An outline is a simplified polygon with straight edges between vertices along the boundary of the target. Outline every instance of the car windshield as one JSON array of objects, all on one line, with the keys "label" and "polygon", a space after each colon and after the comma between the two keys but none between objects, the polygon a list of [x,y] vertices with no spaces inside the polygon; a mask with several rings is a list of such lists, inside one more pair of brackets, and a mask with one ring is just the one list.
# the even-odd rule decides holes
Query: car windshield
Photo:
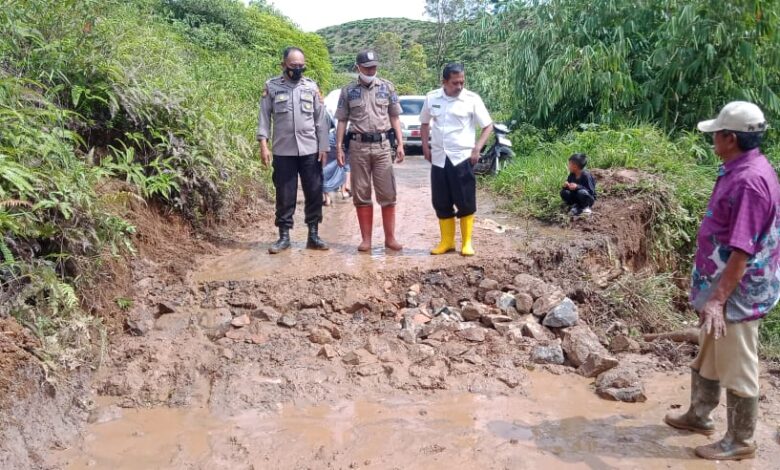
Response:
[{"label": "car windshield", "polygon": [[400,100],[400,104],[402,108],[402,115],[420,115],[424,101],[425,100]]}]

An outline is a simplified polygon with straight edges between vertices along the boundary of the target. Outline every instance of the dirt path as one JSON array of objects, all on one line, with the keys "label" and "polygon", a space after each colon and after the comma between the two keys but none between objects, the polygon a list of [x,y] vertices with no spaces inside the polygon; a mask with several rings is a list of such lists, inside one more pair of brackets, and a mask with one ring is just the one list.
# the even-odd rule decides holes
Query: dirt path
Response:
[{"label": "dirt path", "polygon": [[[774,425],[780,417],[777,377],[764,373],[758,460],[744,463],[718,464],[696,460],[689,447],[707,442],[709,438],[673,431],[660,422],[671,408],[687,405],[688,379],[684,364],[691,349],[680,349],[674,362],[652,354],[652,345],[614,355],[641,380],[647,402],[625,403],[603,400],[594,393],[593,380],[576,374],[568,351],[566,365],[538,365],[531,359],[540,345],[555,344],[554,335],[566,333],[539,326],[538,337],[530,337],[510,328],[499,328],[497,313],[507,313],[507,326],[538,322],[518,305],[530,273],[544,279],[544,292],[532,295],[536,302],[557,291],[577,300],[583,319],[588,315],[587,283],[599,283],[615,267],[604,238],[594,234],[585,243],[581,233],[506,218],[482,194],[476,258],[426,255],[436,236],[436,221],[430,209],[426,162],[413,158],[399,167],[399,238],[407,246],[403,253],[386,256],[381,246],[381,228],[377,219],[372,255],[359,255],[353,250],[359,240],[353,208],[346,202],[327,209],[322,233],[335,248],[326,254],[302,250],[305,230],[298,224],[294,249],[274,258],[265,252],[275,233],[267,220],[220,240],[220,253],[202,261],[185,283],[162,283],[151,266],[137,274],[138,302],[130,316],[131,334],[114,340],[105,365],[95,378],[87,428],[74,447],[48,455],[49,465],[62,468],[153,469],[444,468],[670,468],[674,469],[771,468],[780,460],[780,448],[774,441]],[[478,305],[487,312],[475,321],[455,318],[466,313],[467,305]],[[518,306],[498,311],[498,295],[517,295]],[[587,256],[588,265],[583,272],[572,268],[572,257]],[[716,416],[720,429],[724,427],[725,407],[721,405]]]}]

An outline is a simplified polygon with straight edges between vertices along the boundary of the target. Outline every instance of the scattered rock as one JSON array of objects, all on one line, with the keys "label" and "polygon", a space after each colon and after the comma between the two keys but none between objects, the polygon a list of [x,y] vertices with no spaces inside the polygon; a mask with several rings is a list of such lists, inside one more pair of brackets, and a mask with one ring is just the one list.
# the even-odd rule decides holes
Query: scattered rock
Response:
[{"label": "scattered rock", "polygon": [[480,303],[469,302],[464,305],[462,311],[462,316],[465,321],[480,321],[482,317],[487,314],[487,307]]},{"label": "scattered rock", "polygon": [[385,371],[384,367],[380,364],[376,363],[371,363],[367,364],[362,364],[358,366],[357,373],[359,376],[366,377],[373,376],[381,374]]},{"label": "scattered rock", "polygon": [[226,302],[229,306],[240,309],[249,310],[255,310],[259,307],[256,304],[250,301],[239,301],[227,300]]},{"label": "scattered rock", "polygon": [[527,293],[522,292],[515,295],[515,307],[517,311],[521,314],[528,314],[532,312],[533,308],[534,300],[532,296]]},{"label": "scattered rock", "polygon": [[505,384],[510,388],[514,388],[519,385],[522,377],[516,370],[512,369],[502,369],[496,377],[497,379]]},{"label": "scattered rock", "polygon": [[342,337],[340,329],[335,325],[329,324],[325,324],[321,326],[323,328],[329,332],[334,339],[341,339]]},{"label": "scattered rock", "polygon": [[647,399],[645,394],[643,385],[640,381],[635,371],[625,366],[620,366],[603,373],[599,376],[596,382],[596,389],[598,396],[605,399],[628,402],[643,402]]},{"label": "scattered rock", "polygon": [[157,315],[159,316],[167,314],[174,313],[176,308],[176,307],[180,306],[176,303],[172,302],[159,302],[157,305]]},{"label": "scattered rock", "polygon": [[225,333],[225,337],[234,341],[244,341],[248,336],[244,331],[238,330],[230,330]]},{"label": "scattered rock", "polygon": [[345,355],[342,359],[343,362],[348,365],[360,365],[376,363],[378,359],[372,354],[364,348],[360,348]]},{"label": "scattered rock", "polygon": [[589,327],[585,325],[579,325],[564,330],[562,346],[570,362],[574,367],[578,367],[585,363],[589,356],[594,353],[601,354],[603,357],[608,355],[606,349],[602,346],[597,337]]},{"label": "scattered rock", "polygon": [[143,336],[153,329],[154,323],[152,319],[146,318],[132,318],[128,317],[125,321],[127,327],[127,331],[131,334],[137,336]]},{"label": "scattered rock", "polygon": [[235,356],[235,354],[232,350],[227,348],[223,348],[221,352],[222,357],[228,360],[232,360]]},{"label": "scattered rock", "polygon": [[556,288],[557,289],[551,289],[535,300],[532,309],[533,314],[539,317],[543,317],[549,313],[564,301],[565,295],[562,291]]},{"label": "scattered rock", "polygon": [[625,322],[619,320],[615,320],[607,329],[605,334],[613,336],[616,335],[623,335],[627,336],[629,333],[629,329]]},{"label": "scattered rock", "polygon": [[406,303],[407,307],[411,308],[415,308],[419,306],[418,296],[419,294],[412,291],[409,291],[406,295]]},{"label": "scattered rock", "polygon": [[238,328],[242,328],[249,325],[251,322],[250,318],[246,313],[235,318],[231,321],[231,325],[234,327]]},{"label": "scattered rock", "polygon": [[515,311],[516,307],[516,301],[515,296],[509,293],[502,293],[496,302],[496,306],[503,312]]},{"label": "scattered rock", "polygon": [[[545,316],[543,321],[543,325],[554,328],[563,328],[575,325],[579,319],[577,307],[572,300],[567,297],[563,299],[563,301]],[[536,315],[536,307],[534,307],[534,312]]]},{"label": "scattered rock", "polygon": [[635,353],[641,351],[641,345],[636,341],[628,336],[621,334],[613,338],[610,344],[610,350],[614,353],[629,352],[633,352]]},{"label": "scattered rock", "polygon": [[297,321],[295,317],[292,315],[286,314],[281,316],[277,322],[278,325],[283,327],[292,328],[296,326],[297,325]]},{"label": "scattered rock", "polygon": [[431,310],[435,312],[447,306],[447,301],[443,298],[437,297],[439,298],[435,298],[431,299],[430,304]]},{"label": "scattered rock", "polygon": [[496,325],[501,324],[511,323],[513,319],[509,316],[505,315],[486,315],[481,318],[481,322],[487,326],[497,329]]},{"label": "scattered rock", "polygon": [[443,317],[450,321],[457,322],[461,322],[465,321],[461,310],[453,307],[446,307],[439,309],[436,313],[436,317]]},{"label": "scattered rock", "polygon": [[266,321],[275,323],[278,322],[282,315],[278,311],[272,307],[268,306],[263,306],[251,312],[252,317],[262,321]]},{"label": "scattered rock", "polygon": [[491,290],[484,294],[484,303],[488,305],[496,305],[499,300],[504,293],[499,290]]},{"label": "scattered rock", "polygon": [[492,325],[499,334],[503,336],[507,336],[514,331],[522,335],[523,322],[513,321],[511,322],[503,322],[495,323]]},{"label": "scattered rock", "polygon": [[541,364],[556,364],[560,365],[564,363],[564,354],[561,345],[559,341],[550,341],[536,345],[532,351],[531,355],[531,359],[534,363]]},{"label": "scattered rock", "polygon": [[327,359],[332,359],[338,355],[337,351],[336,350],[333,346],[326,344],[320,350],[318,354],[318,357],[323,357]]},{"label": "scattered rock", "polygon": [[479,283],[478,290],[483,295],[490,291],[495,291],[499,289],[499,285],[498,281],[491,279],[484,279]]},{"label": "scattered rock", "polygon": [[93,424],[101,424],[121,419],[123,415],[123,410],[118,406],[112,405],[96,409],[91,412],[88,418],[88,423]]},{"label": "scattered rock", "polygon": [[528,321],[523,324],[522,329],[522,335],[533,339],[539,341],[541,341],[553,339],[554,335],[545,327],[537,322],[533,321]]},{"label": "scattered rock", "polygon": [[598,353],[593,353],[588,356],[586,361],[578,368],[577,372],[584,377],[593,378],[619,365],[619,361],[615,358]]},{"label": "scattered rock", "polygon": [[324,345],[325,344],[329,344],[333,342],[333,338],[328,330],[320,327],[312,327],[309,333],[309,339],[312,343]]},{"label": "scattered rock", "polygon": [[549,289],[547,284],[543,280],[527,274],[518,274],[514,279],[514,283],[519,293],[524,293],[529,295],[536,299],[540,297]]},{"label": "scattered rock", "polygon": [[471,327],[458,331],[457,334],[460,337],[468,341],[475,342],[485,342],[485,329],[478,327]]},{"label": "scattered rock", "polygon": [[463,360],[471,364],[480,366],[484,364],[484,359],[478,354],[473,350],[472,350],[461,356]]},{"label": "scattered rock", "polygon": [[421,291],[421,287],[419,283],[418,283],[411,286],[410,285],[409,291],[419,295]]}]

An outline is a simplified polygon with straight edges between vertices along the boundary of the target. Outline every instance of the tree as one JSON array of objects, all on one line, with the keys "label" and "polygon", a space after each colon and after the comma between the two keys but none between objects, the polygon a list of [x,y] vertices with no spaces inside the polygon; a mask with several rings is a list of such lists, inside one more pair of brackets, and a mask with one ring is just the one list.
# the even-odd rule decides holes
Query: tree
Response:
[{"label": "tree", "polygon": [[394,69],[399,65],[401,56],[401,39],[399,35],[393,32],[383,32],[378,35],[373,47],[376,53],[378,54],[383,66],[387,69]]},{"label": "tree", "polygon": [[487,10],[491,0],[426,0],[425,13],[436,22],[436,28],[433,63],[434,67],[439,68],[444,65],[448,49],[457,39],[462,28],[461,22],[474,19]]}]

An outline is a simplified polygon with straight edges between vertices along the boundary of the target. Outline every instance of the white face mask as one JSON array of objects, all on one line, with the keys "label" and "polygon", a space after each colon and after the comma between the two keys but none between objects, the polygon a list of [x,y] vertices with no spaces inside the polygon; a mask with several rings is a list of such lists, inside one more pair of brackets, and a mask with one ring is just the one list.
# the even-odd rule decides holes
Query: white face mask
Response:
[{"label": "white face mask", "polygon": [[359,75],[360,79],[366,83],[372,83],[376,77],[376,74],[370,76],[362,73],[363,72],[359,72]]}]

